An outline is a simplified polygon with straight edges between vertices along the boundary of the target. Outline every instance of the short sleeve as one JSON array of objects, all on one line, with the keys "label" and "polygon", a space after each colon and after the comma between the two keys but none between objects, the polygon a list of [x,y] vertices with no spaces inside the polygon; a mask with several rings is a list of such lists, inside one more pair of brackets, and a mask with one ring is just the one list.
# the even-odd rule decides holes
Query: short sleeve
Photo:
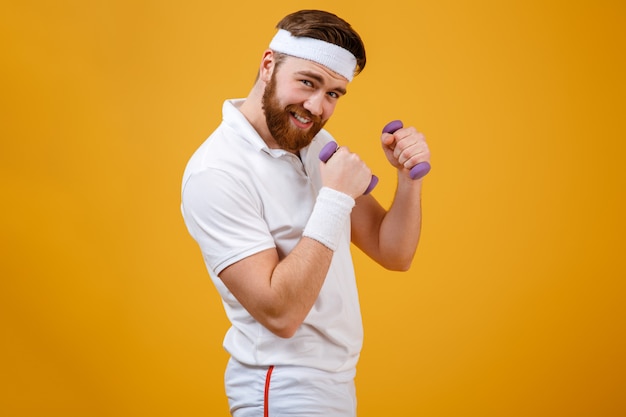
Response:
[{"label": "short sleeve", "polygon": [[274,241],[263,215],[263,207],[260,199],[250,187],[227,173],[218,169],[207,169],[189,176],[183,188],[181,209],[187,227],[191,235],[198,243],[209,268],[218,274],[229,265],[261,251],[275,247]]}]

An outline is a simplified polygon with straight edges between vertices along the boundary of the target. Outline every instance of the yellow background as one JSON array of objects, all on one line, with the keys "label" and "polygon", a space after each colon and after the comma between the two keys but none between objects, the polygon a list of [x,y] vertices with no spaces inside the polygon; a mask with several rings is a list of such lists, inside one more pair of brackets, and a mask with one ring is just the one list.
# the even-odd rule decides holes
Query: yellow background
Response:
[{"label": "yellow background", "polygon": [[387,205],[396,181],[378,146],[380,128],[397,117],[425,132],[431,148],[433,169],[425,183],[423,237],[413,268],[406,274],[385,272],[355,251],[366,333],[365,345],[357,376],[360,416],[626,416],[624,202],[626,7],[621,1],[334,1],[22,1],[1,6],[0,172],[2,261],[0,265],[0,414],[10,416],[227,416],[221,378],[227,357],[220,345],[227,323],[196,246],[185,230],[179,211],[180,178],[188,157],[220,121],[222,100],[246,95],[254,80],[259,60],[281,16],[301,8],[325,8],[349,20],[366,41],[369,61],[363,74],[356,78],[328,126],[341,143],[360,153],[382,180],[374,194]]}]

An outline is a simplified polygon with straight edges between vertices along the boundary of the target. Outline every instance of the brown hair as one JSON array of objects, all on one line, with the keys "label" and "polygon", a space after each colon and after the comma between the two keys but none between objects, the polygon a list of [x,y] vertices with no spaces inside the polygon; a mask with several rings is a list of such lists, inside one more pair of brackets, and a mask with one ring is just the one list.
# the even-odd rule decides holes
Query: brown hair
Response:
[{"label": "brown hair", "polygon": [[357,63],[355,71],[355,75],[359,74],[364,68],[366,63],[366,57],[364,44],[358,33],[354,30],[348,22],[331,13],[319,10],[301,10],[285,16],[277,25],[277,29],[283,29],[289,31],[292,36],[301,37],[309,37],[325,41],[339,46],[349,51],[356,57]]}]

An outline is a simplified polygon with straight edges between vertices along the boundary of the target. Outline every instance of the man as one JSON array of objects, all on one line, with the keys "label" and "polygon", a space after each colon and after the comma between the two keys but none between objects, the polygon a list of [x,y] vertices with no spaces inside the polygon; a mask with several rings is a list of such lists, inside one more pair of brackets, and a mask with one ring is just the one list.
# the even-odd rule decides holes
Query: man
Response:
[{"label": "man", "polygon": [[411,180],[408,170],[417,163],[429,161],[430,155],[424,137],[412,127],[381,135],[383,153],[398,172],[397,191],[389,211],[381,207],[372,195],[363,195],[371,180],[371,171],[359,157],[341,146],[325,165],[318,158],[321,148],[333,139],[323,128],[353,77],[365,67],[365,50],[361,39],[348,23],[331,13],[305,9],[287,16],[277,24],[278,32],[263,55],[255,84],[246,98],[224,102],[222,123],[191,157],[184,174],[182,190],[182,213],[190,233],[200,246],[208,271],[222,298],[225,311],[232,325],[225,336],[224,346],[231,356],[224,377],[232,416],[356,416],[354,377],[363,337],[360,310],[350,250],[350,241],[388,270],[408,270],[412,261],[420,236],[422,180]]}]

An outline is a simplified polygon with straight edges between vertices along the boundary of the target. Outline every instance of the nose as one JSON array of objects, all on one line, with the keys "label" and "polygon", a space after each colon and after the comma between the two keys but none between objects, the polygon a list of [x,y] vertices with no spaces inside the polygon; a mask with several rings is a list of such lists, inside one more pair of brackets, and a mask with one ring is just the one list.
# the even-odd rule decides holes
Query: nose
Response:
[{"label": "nose", "polygon": [[312,114],[316,116],[321,116],[323,112],[323,108],[324,96],[322,93],[317,93],[310,96],[304,103],[304,108],[308,110]]}]

